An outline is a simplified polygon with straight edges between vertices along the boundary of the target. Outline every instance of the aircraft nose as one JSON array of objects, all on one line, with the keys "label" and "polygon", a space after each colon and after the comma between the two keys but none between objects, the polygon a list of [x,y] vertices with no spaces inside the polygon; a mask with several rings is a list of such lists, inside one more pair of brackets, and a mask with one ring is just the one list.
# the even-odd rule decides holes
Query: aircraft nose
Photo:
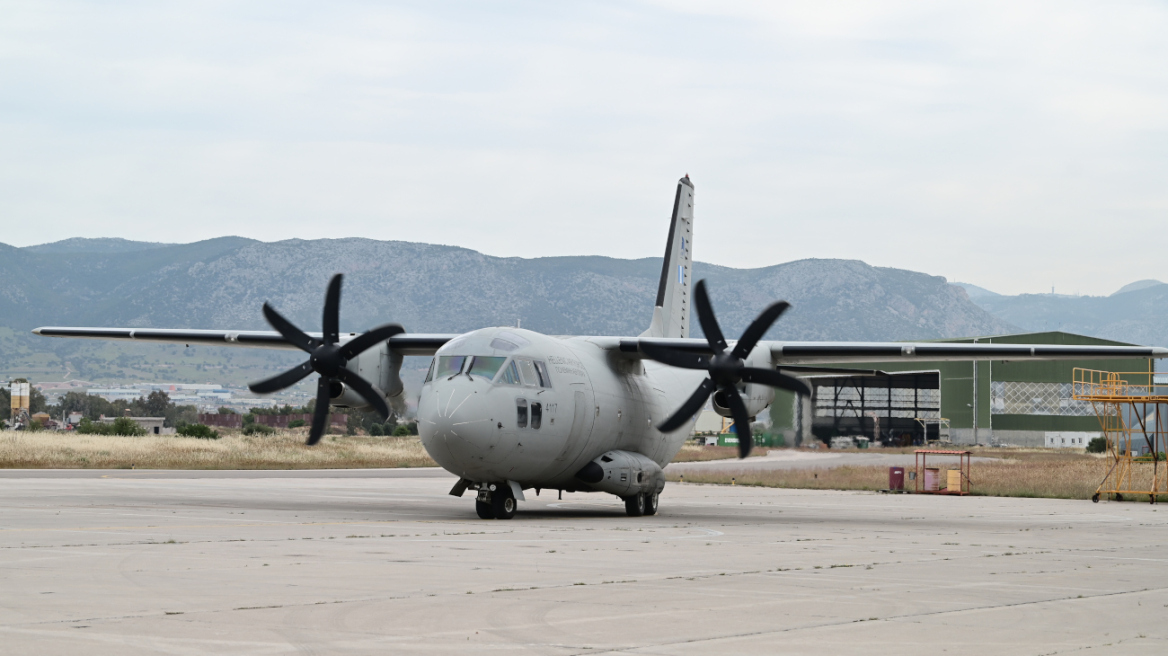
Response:
[{"label": "aircraft nose", "polygon": [[487,388],[482,381],[464,379],[435,382],[429,392],[419,404],[419,431],[427,450],[441,466],[469,478],[482,464],[483,456],[491,450],[499,436],[493,421],[489,417],[486,396]]}]

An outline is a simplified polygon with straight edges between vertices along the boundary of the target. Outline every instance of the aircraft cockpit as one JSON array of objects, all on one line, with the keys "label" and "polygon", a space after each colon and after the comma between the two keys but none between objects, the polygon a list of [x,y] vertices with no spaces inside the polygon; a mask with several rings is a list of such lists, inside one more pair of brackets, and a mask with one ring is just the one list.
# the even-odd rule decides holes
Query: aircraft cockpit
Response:
[{"label": "aircraft cockpit", "polygon": [[546,363],[542,360],[520,357],[443,355],[433,359],[424,384],[428,384],[434,380],[451,379],[462,374],[472,379],[484,379],[496,385],[504,385],[543,388],[551,388],[552,384]]}]

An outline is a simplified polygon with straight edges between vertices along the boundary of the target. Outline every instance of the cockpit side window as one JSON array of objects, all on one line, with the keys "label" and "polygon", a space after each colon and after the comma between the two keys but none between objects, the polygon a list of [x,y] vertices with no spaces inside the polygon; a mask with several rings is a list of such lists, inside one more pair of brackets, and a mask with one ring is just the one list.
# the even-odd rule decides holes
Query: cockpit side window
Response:
[{"label": "cockpit side window", "polygon": [[531,386],[540,386],[540,382],[533,363],[529,360],[523,359],[516,359],[524,385]]},{"label": "cockpit side window", "polygon": [[467,373],[471,376],[480,376],[489,379],[493,379],[506,361],[506,357],[474,356]]},{"label": "cockpit side window", "polygon": [[436,359],[432,359],[425,379],[424,384],[428,383],[432,381],[435,367],[435,363]]},{"label": "cockpit side window", "polygon": [[439,356],[437,367],[434,375],[438,378],[449,377],[460,374],[467,359],[467,356]]},{"label": "cockpit side window", "polygon": [[534,365],[538,374],[540,387],[548,388],[552,387],[549,375],[545,363],[541,361],[535,361]]},{"label": "cockpit side window", "polygon": [[542,421],[542,403],[534,401],[530,405],[530,423],[532,429],[539,429]]},{"label": "cockpit side window", "polygon": [[514,361],[513,361],[504,366],[496,382],[502,385],[520,385],[521,383],[516,365]]},{"label": "cockpit side window", "polygon": [[516,398],[517,410],[517,428],[526,428],[528,421],[528,401],[524,398]]}]

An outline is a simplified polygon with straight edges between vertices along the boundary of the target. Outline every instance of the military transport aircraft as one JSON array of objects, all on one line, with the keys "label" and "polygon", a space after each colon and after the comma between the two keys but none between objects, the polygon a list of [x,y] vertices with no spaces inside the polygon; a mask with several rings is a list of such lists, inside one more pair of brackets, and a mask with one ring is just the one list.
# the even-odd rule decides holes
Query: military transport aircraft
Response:
[{"label": "military transport aircraft", "polygon": [[[703,281],[691,282],[694,188],[687,174],[677,185],[663,266],[649,328],[638,337],[550,336],[514,327],[489,327],[459,335],[410,333],[392,322],[361,334],[339,332],[340,273],[331,278],[325,298],[322,333],[304,333],[265,302],[262,313],[276,332],[152,329],[43,327],[32,332],[45,336],[294,349],[307,351],[309,360],[291,370],[249,386],[257,394],[286,389],[314,372],[319,374],[315,411],[307,444],[317,444],[324,432],[330,406],[375,410],[388,419],[391,404],[403,408],[404,387],[399,375],[403,356],[434,356],[417,404],[419,433],[425,448],[437,463],[460,478],[450,493],[456,496],[475,490],[477,514],[482,518],[511,519],[526,489],[609,492],[624,499],[628,516],[655,515],[665,480],[662,468],[673,458],[691,432],[698,411],[711,399],[716,412],[734,419],[742,458],[752,450],[750,420],[772,403],[775,388],[810,394],[810,387],[796,375],[816,372],[815,366],[899,360],[1036,360],[1086,358],[1168,357],[1168,349],[1144,347],[920,343],[759,341],[789,305],[779,301],[764,309],[737,341],[726,341],[716,319]],[[704,339],[689,338],[691,307],[696,309]]]}]

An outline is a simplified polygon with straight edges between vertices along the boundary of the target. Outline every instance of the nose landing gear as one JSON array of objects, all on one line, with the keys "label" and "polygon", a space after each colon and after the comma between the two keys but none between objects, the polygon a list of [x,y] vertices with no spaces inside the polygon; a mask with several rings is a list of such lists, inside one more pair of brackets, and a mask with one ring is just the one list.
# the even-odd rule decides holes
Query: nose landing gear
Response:
[{"label": "nose landing gear", "polygon": [[517,502],[509,486],[505,485],[492,486],[483,485],[479,490],[476,500],[476,512],[481,519],[512,519],[517,511]]}]

